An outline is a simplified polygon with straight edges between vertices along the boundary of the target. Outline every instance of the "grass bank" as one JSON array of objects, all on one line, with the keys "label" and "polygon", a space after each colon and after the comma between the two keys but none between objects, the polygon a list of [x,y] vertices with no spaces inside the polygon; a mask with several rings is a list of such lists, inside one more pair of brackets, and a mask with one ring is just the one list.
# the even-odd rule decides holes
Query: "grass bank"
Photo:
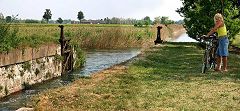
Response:
[{"label": "grass bank", "polygon": [[71,85],[55,89],[52,89],[42,93],[33,99],[32,106],[37,110],[162,110],[166,111],[171,110],[230,110],[240,110],[239,106],[240,102],[240,67],[239,55],[230,54],[229,61],[229,72],[225,73],[221,73],[212,71],[208,71],[205,75],[201,73],[201,59],[203,50],[198,48],[195,43],[167,43],[162,45],[148,49],[141,55],[130,63],[118,65],[98,73],[89,78],[83,78],[74,82]]}]

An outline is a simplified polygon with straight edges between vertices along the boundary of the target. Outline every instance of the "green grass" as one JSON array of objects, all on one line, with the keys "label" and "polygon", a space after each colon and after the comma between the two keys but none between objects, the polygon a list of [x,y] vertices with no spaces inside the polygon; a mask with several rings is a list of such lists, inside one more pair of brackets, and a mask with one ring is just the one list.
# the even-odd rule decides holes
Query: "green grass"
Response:
[{"label": "green grass", "polygon": [[127,69],[119,70],[110,72],[101,74],[99,76],[85,79],[81,79],[73,83],[72,85],[47,91],[34,98],[34,102],[36,110],[172,110],[188,110],[228,110],[240,110],[239,104],[240,102],[240,67],[239,55],[230,54],[229,61],[229,72],[224,73],[209,71],[205,74],[200,73],[201,71],[201,61],[203,50],[197,47],[195,43],[167,43],[157,47],[153,47],[146,51],[143,57],[129,64]]},{"label": "green grass", "polygon": [[[73,43],[74,42],[81,46],[81,48],[92,48],[96,49],[97,48],[109,48],[130,47],[141,47],[142,44],[146,41],[152,38],[155,31],[148,27],[140,28],[134,27],[130,25],[110,24],[65,24],[64,27],[64,36],[67,38],[71,38]],[[60,28],[57,26],[60,24],[13,24],[12,27],[18,27],[19,31],[17,34],[17,37],[20,38],[20,46],[27,46],[36,47],[42,44],[47,43],[58,43],[58,41],[60,37]]]}]

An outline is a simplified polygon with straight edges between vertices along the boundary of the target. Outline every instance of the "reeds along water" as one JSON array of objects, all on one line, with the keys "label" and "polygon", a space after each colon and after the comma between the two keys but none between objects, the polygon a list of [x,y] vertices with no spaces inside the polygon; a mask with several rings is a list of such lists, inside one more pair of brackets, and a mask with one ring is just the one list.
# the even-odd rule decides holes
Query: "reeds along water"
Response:
[{"label": "reeds along water", "polygon": [[[136,47],[141,47],[145,44],[153,44],[153,42],[156,37],[157,30],[157,26],[145,27],[135,27],[128,25],[103,25],[99,24],[101,25],[65,25],[64,29],[64,33],[65,37],[67,37],[71,38],[73,43],[75,44],[79,44],[82,48],[101,49],[119,48]],[[39,44],[51,42],[57,42],[60,36],[60,29],[56,26],[58,25],[18,25],[19,27],[19,35],[22,39],[22,40],[21,44],[25,46],[28,44]],[[170,25],[166,26],[162,24],[163,28],[161,31],[161,36],[163,40],[169,37],[170,37],[174,36],[172,34],[175,30],[179,30],[183,28],[181,25]]]}]

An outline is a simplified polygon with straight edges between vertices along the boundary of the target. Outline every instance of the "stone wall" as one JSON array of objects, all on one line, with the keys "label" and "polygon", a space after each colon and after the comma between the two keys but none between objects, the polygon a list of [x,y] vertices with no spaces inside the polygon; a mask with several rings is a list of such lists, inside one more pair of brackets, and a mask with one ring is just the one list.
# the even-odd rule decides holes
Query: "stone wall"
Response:
[{"label": "stone wall", "polygon": [[30,48],[24,49],[24,53],[23,55],[22,51],[17,50],[10,52],[7,54],[0,54],[0,98],[10,94],[21,90],[30,85],[31,85],[45,81],[61,75],[62,66],[61,61],[61,56],[60,58],[61,51],[59,46],[55,45],[47,45],[49,46],[44,45],[37,49]]}]

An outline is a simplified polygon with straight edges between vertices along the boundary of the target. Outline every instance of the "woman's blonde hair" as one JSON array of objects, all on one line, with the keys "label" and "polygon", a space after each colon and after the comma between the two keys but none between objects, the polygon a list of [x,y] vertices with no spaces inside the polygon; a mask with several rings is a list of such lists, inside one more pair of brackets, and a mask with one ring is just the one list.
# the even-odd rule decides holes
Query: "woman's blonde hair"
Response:
[{"label": "woman's blonde hair", "polygon": [[217,14],[216,13],[214,17],[214,21],[216,24],[217,20],[221,20],[223,23],[224,21],[222,14],[218,13]]}]

